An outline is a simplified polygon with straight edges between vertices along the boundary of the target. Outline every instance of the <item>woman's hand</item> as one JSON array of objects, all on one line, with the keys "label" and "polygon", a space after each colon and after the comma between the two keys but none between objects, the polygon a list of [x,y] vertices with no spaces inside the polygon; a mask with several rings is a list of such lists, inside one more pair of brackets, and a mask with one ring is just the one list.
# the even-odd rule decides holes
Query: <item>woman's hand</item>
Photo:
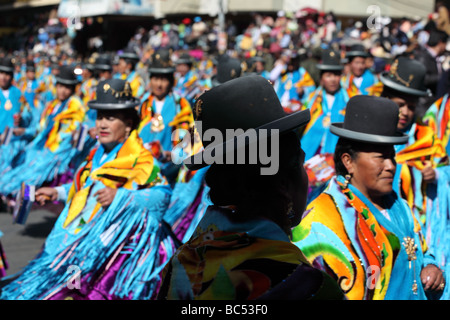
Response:
[{"label": "woman's hand", "polygon": [[106,207],[110,205],[114,199],[115,196],[117,192],[117,189],[114,189],[109,187],[105,187],[105,188],[99,190],[93,195],[97,197],[97,202],[98,202],[103,206],[101,207]]},{"label": "woman's hand", "polygon": [[97,139],[97,131],[95,127],[91,128],[88,131],[89,136],[93,139]]},{"label": "woman's hand", "polygon": [[445,288],[445,283],[443,273],[439,268],[434,265],[431,265],[431,264],[424,267],[421,272],[421,277],[423,286],[425,291],[431,290],[434,291],[441,291]]},{"label": "woman's hand", "polygon": [[436,180],[436,174],[435,170],[430,166],[432,165],[427,165],[421,172],[423,177],[423,181],[428,183],[433,182]]},{"label": "woman's hand", "polygon": [[56,201],[58,197],[58,193],[56,189],[49,187],[45,187],[38,189],[35,193],[35,202],[38,202],[41,206],[45,204],[46,201]]},{"label": "woman's hand", "polygon": [[25,129],[23,128],[14,128],[13,130],[13,134],[16,136],[21,136],[25,133]]}]

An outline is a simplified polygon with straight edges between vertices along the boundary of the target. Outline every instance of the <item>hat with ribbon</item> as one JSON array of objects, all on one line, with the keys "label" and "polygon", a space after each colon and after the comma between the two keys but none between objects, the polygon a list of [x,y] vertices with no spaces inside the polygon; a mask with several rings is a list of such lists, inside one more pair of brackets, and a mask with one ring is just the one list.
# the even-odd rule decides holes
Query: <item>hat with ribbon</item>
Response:
[{"label": "hat with ribbon", "polygon": [[171,59],[172,50],[168,49],[160,49],[156,51],[155,51],[152,56],[151,63],[148,70],[150,74],[150,75],[155,74],[167,74],[175,72],[175,68]]},{"label": "hat with ribbon", "polygon": [[94,65],[95,70],[104,71],[112,71],[112,63],[110,57],[106,55],[101,55],[96,58]]},{"label": "hat with ribbon", "polygon": [[79,83],[79,81],[76,74],[75,73],[75,68],[73,67],[64,65],[64,66],[59,67],[59,73],[56,77],[56,82],[61,84],[68,85],[75,85]]},{"label": "hat with ribbon", "polygon": [[119,55],[119,59],[132,60],[136,62],[140,60],[140,58],[139,56],[134,50],[127,48],[120,54]]},{"label": "hat with ribbon", "polygon": [[344,122],[340,123],[332,123],[330,127],[330,131],[337,136],[357,141],[378,144],[390,144],[388,145],[405,144],[408,140],[409,136],[397,130],[397,126],[399,117],[399,109],[398,105],[389,99],[381,97],[362,95],[357,95],[349,99],[346,108],[346,112]]},{"label": "hat with ribbon", "polygon": [[370,54],[362,44],[355,44],[350,47],[350,48],[346,53],[346,58],[350,59],[356,57],[362,57],[367,58],[365,57],[370,57]]},{"label": "hat with ribbon", "polygon": [[212,79],[212,87],[217,86],[222,84],[230,80],[237,78],[241,76],[243,71],[241,62],[239,59],[230,57],[226,53],[218,57],[217,66],[217,73]]},{"label": "hat with ribbon", "polygon": [[187,53],[183,53],[175,62],[175,64],[184,64],[191,65],[193,64],[193,60],[191,56]]},{"label": "hat with ribbon", "polygon": [[[217,156],[228,160],[228,155],[243,146],[241,142],[245,145],[257,142],[265,136],[267,138],[277,134],[282,134],[305,125],[310,119],[310,110],[304,110],[288,114],[284,110],[272,85],[264,77],[257,75],[249,75],[230,80],[205,92],[197,99],[193,109],[196,123],[201,122],[201,130],[200,137],[203,144],[204,150],[185,159],[184,164],[191,170],[196,170],[214,163]],[[207,141],[205,132],[213,128],[215,132],[220,132],[223,138],[212,141]],[[232,138],[226,139],[229,129],[236,130],[242,129],[242,134],[238,134]],[[251,129],[255,130],[256,140],[245,140],[246,135]]]},{"label": "hat with ribbon", "polygon": [[431,92],[425,87],[424,82],[426,71],[425,66],[416,60],[405,57],[399,57],[392,63],[389,70],[380,74],[380,80],[383,84],[385,86],[391,89],[407,94],[415,96],[430,96]]},{"label": "hat with ribbon", "polygon": [[129,82],[125,80],[119,79],[108,79],[98,83],[96,93],[96,99],[88,102],[88,106],[92,109],[107,110],[120,110],[124,109],[133,108],[140,104],[140,100],[132,96],[132,90]]},{"label": "hat with ribbon", "polygon": [[27,60],[26,65],[26,71],[34,72],[36,71],[35,64],[32,60]]},{"label": "hat with ribbon", "polygon": [[13,73],[14,73],[14,63],[13,59],[6,57],[0,60],[0,72]]},{"label": "hat with ribbon", "polygon": [[341,64],[341,60],[340,53],[336,51],[326,49],[328,50],[323,50],[321,56],[321,62],[315,66],[321,71],[342,71],[345,67]]}]

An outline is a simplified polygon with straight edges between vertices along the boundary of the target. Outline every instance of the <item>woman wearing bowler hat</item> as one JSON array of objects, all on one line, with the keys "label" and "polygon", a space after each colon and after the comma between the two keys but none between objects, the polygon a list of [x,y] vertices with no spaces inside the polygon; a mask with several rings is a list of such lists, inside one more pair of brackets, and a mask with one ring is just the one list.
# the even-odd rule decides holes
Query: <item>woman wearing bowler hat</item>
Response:
[{"label": "woman wearing bowler hat", "polygon": [[[97,89],[97,98],[89,102],[89,107],[97,110],[96,127],[99,145],[91,151],[85,162],[77,169],[73,183],[53,188],[46,187],[36,190],[36,201],[41,204],[50,201],[60,200],[66,203],[47,239],[40,255],[26,266],[17,279],[4,288],[0,299],[70,299],[81,300],[150,299],[156,291],[159,280],[158,272],[165,258],[170,257],[173,249],[169,246],[158,246],[167,235],[166,230],[160,226],[169,200],[171,191],[160,174],[158,166],[150,152],[144,148],[136,130],[140,120],[135,109],[140,101],[133,97],[129,83],[118,78],[99,82]],[[71,266],[78,267],[79,274],[76,281]],[[78,287],[67,287],[66,283],[76,284],[78,280]]]},{"label": "woman wearing bowler hat", "polygon": [[[409,136],[407,144],[396,146],[397,173],[394,180],[394,188],[408,203],[411,208],[419,218],[424,230],[428,247],[432,248],[436,253],[436,258],[440,267],[447,271],[446,276],[450,276],[450,267],[447,262],[450,257],[450,240],[447,230],[449,222],[446,205],[450,198],[449,184],[450,178],[450,171],[448,153],[445,147],[445,137],[439,134],[442,129],[442,124],[436,129],[436,123],[432,121],[424,123],[417,119],[416,107],[420,98],[430,94],[423,84],[426,76],[426,69],[423,64],[416,60],[401,57],[393,61],[389,72],[381,73],[381,80],[384,86],[382,96],[390,99],[399,106],[399,120],[397,128]],[[450,289],[446,287],[441,299],[446,300],[450,299]],[[427,119],[435,119],[431,117]]]},{"label": "woman wearing bowler hat", "polygon": [[77,157],[83,157],[82,153],[72,146],[73,140],[73,133],[78,130],[85,117],[85,109],[81,101],[75,94],[75,88],[78,82],[73,68],[68,66],[62,66],[56,81],[57,98],[47,105],[43,111],[36,129],[37,134],[31,142],[27,145],[25,150],[15,167],[11,167],[9,171],[3,173],[0,179],[0,193],[6,196],[10,195],[14,196],[20,188],[22,183],[38,186],[48,183],[48,184],[69,178],[72,173],[72,162],[76,161]]},{"label": "woman wearing bowler hat", "polygon": [[348,101],[355,93],[350,90],[347,90],[341,86],[341,78],[344,67],[341,63],[340,53],[333,50],[323,50],[321,61],[317,66],[320,71],[320,86],[311,94],[304,106],[311,111],[311,121],[304,127],[301,139],[302,144],[306,154],[305,160],[306,160],[305,166],[308,173],[310,185],[309,199],[308,202],[312,201],[323,189],[331,178],[334,172],[334,166],[332,157],[338,138],[330,132],[330,124],[333,122],[339,122],[343,121],[345,113],[345,108]]},{"label": "woman wearing bowler hat", "polygon": [[[290,114],[285,113],[271,84],[261,76],[250,75],[228,81],[204,93],[198,98],[194,110],[198,121],[202,121],[202,139],[204,150],[183,161],[190,170],[198,170],[210,165],[206,175],[206,182],[210,189],[209,196],[212,202],[191,238],[179,248],[165,268],[162,285],[158,295],[158,299],[181,300],[206,300],[299,299],[342,299],[342,294],[329,276],[311,267],[297,247],[290,242],[291,228],[299,223],[301,214],[305,208],[308,181],[302,163],[304,158],[295,129],[306,124],[310,118],[309,111],[302,111]],[[272,166],[261,157],[251,159],[255,154],[249,152],[254,146],[265,144],[273,146],[272,160],[280,165],[272,172],[261,173]],[[205,137],[208,131],[225,136],[227,129],[241,129],[247,131],[234,139],[222,139],[226,142],[210,141]],[[245,150],[246,154],[241,164],[237,164],[238,151]],[[247,133],[253,136],[246,145],[242,137]]]},{"label": "woman wearing bowler hat", "polygon": [[141,121],[138,131],[140,136],[145,144],[155,146],[160,145],[160,150],[158,160],[162,163],[161,167],[162,171],[172,185],[181,167],[171,162],[171,152],[175,145],[179,141],[172,141],[172,135],[173,131],[180,128],[186,130],[192,127],[194,121],[190,104],[186,98],[184,98],[173,92],[173,87],[175,83],[174,73],[175,71],[171,58],[171,50],[165,49],[160,49],[155,51],[152,57],[152,62],[149,68],[150,78],[150,90],[145,96],[142,103],[139,107],[139,113]]},{"label": "woman wearing bowler hat", "polygon": [[393,191],[393,183],[396,169],[394,145],[407,143],[408,136],[397,130],[399,108],[395,103],[385,98],[360,95],[352,98],[348,101],[344,123],[332,123],[331,131],[339,137],[334,156],[336,167],[336,174],[322,194],[309,204],[300,224],[293,231],[293,240],[313,265],[331,274],[347,298],[353,300],[425,300],[429,292],[439,292],[444,281],[443,273],[437,266],[432,252],[427,251],[419,222],[405,201]]},{"label": "woman wearing bowler hat", "polygon": [[358,94],[371,95],[376,95],[378,96],[383,86],[381,84],[377,76],[371,72],[371,70],[367,67],[366,60],[372,56],[362,44],[355,44],[349,48],[349,49],[346,53],[346,59],[348,59],[349,73],[344,75],[341,80],[343,87],[354,91]]}]

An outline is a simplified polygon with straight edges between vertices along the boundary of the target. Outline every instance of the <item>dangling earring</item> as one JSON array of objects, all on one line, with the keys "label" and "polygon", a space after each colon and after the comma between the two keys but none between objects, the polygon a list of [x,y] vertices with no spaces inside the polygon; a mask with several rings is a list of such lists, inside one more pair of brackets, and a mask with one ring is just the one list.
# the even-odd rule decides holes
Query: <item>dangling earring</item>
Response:
[{"label": "dangling earring", "polygon": [[348,186],[348,184],[349,184],[352,177],[350,174],[348,174],[346,175],[345,176],[344,188],[345,190]]}]

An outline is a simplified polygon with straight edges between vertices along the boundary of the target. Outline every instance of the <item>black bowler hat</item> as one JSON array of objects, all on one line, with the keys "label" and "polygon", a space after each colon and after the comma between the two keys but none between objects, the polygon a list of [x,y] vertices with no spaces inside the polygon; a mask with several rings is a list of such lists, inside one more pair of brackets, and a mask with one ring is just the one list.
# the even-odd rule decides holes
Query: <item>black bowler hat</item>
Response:
[{"label": "black bowler hat", "polygon": [[432,93],[425,87],[424,82],[426,71],[425,66],[416,60],[405,57],[400,57],[395,59],[391,66],[389,71],[380,74],[380,80],[383,84],[385,86],[391,89],[407,94],[417,96],[426,96]]},{"label": "black bowler hat", "polygon": [[240,59],[233,58],[225,54],[219,56],[217,66],[217,73],[212,79],[212,86],[214,87],[222,84],[230,80],[240,77],[242,74],[242,67]]},{"label": "black bowler hat", "polygon": [[408,140],[408,136],[398,131],[397,127],[399,116],[399,108],[397,104],[387,98],[363,95],[358,95],[349,99],[346,108],[345,118],[343,123],[332,123],[329,130],[334,134],[347,139],[363,142],[378,144],[387,144],[391,145],[400,144],[405,144]]},{"label": "black bowler hat", "polygon": [[26,71],[36,72],[35,71],[35,65],[33,61],[29,60],[26,63]]},{"label": "black bowler hat", "polygon": [[270,129],[277,129],[280,134],[286,133],[304,125],[310,120],[310,110],[305,110],[286,114],[272,86],[267,79],[258,75],[250,75],[228,81],[203,93],[196,101],[193,110],[196,121],[201,121],[202,132],[212,129],[219,130],[225,139],[227,129],[242,129],[244,133],[234,139],[227,140],[223,143],[202,141],[205,150],[184,160],[184,164],[191,170],[197,170],[209,165],[212,161],[204,151],[207,150],[210,155],[214,149],[215,155],[224,155],[228,152],[236,150],[235,141],[241,141],[248,129],[255,129],[258,135],[264,129],[268,131],[266,136],[270,136],[274,133]]},{"label": "black bowler hat", "polygon": [[0,62],[0,71],[8,73],[14,73],[14,63],[12,59],[7,57],[4,57]]},{"label": "black bowler hat", "polygon": [[152,56],[151,63],[148,70],[150,74],[150,75],[155,74],[168,74],[173,73],[175,72],[175,68],[171,59],[172,50],[168,49],[160,49],[156,51],[155,51]]},{"label": "black bowler hat", "polygon": [[322,53],[321,58],[321,62],[315,66],[320,70],[323,71],[340,71],[344,69],[344,67],[341,63],[341,60],[340,53],[336,51],[332,50],[323,50]]},{"label": "black bowler hat", "polygon": [[88,106],[92,109],[109,110],[120,110],[124,109],[133,108],[141,103],[138,99],[132,96],[132,92],[130,84],[126,80],[118,79],[109,79],[104,81],[99,82],[97,86],[96,95],[97,95],[96,100],[92,100],[88,102]]},{"label": "black bowler hat", "polygon": [[97,70],[104,71],[111,71],[112,69],[112,63],[110,57],[105,55],[103,55],[97,57],[94,64],[94,68]]},{"label": "black bowler hat", "polygon": [[75,85],[79,83],[79,81],[75,73],[75,68],[70,66],[61,66],[59,69],[59,73],[56,77],[56,82],[59,83],[66,85]]},{"label": "black bowler hat", "polygon": [[134,50],[127,48],[119,55],[119,59],[131,60],[136,61],[136,62],[140,60],[140,58],[139,56]]},{"label": "black bowler hat", "polygon": [[355,44],[350,47],[349,51],[346,52],[346,58],[362,57],[366,58],[370,56],[365,47],[361,44]]},{"label": "black bowler hat", "polygon": [[183,53],[176,61],[175,63],[178,65],[179,64],[184,64],[191,65],[193,64],[193,60],[191,56],[187,53]]}]

